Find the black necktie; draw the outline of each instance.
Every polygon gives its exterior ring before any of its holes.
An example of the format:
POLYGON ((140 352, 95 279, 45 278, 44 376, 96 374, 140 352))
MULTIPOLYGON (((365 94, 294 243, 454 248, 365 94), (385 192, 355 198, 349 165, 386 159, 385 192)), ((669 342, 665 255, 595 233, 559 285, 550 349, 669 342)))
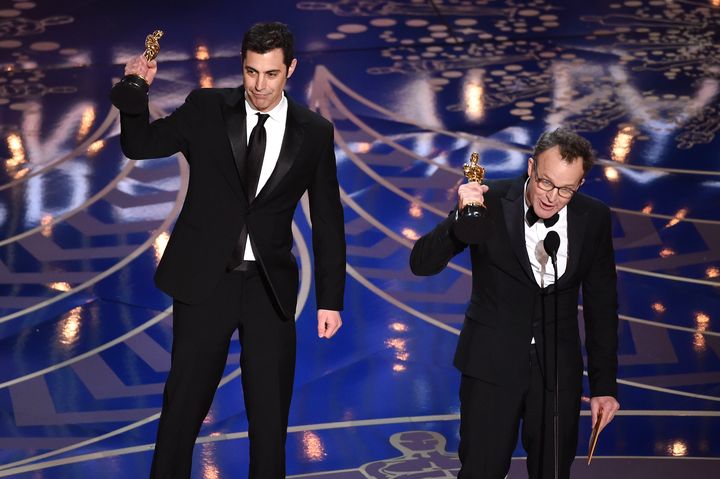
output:
POLYGON ((554 215, 549 218, 543 220, 539 218, 532 207, 528 207, 525 217, 527 222, 529 226, 533 226, 538 220, 542 220, 545 226, 548 228, 552 227, 559 219, 559 213, 555 213, 554 215))
POLYGON ((266 133, 264 125, 265 121, 269 118, 269 114, 257 113, 258 121, 251 133, 248 144, 245 169, 245 181, 247 190, 248 200, 250 203, 255 197, 261 171, 266 147, 266 133))
MULTIPOLYGON (((252 131, 249 139, 246 157, 244 180, 248 202, 252 202, 255 197, 266 147, 266 132, 264 126, 265 121, 269 118, 269 114, 256 113, 258 116, 258 121, 252 131)), ((236 268, 244 261, 244 254, 248 236, 246 225, 241 231, 232 254, 230 261, 228 265, 228 271, 236 268)))

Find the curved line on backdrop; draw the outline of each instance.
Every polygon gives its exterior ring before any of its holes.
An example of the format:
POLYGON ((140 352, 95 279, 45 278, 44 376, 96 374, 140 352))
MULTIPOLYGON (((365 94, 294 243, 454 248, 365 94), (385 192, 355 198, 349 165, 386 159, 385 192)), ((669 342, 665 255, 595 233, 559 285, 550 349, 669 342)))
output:
POLYGON ((0 317, 0 324, 30 313, 36 311, 90 287, 119 270, 150 248, 160 234, 167 231, 182 207, 182 204, 187 191, 187 176, 189 172, 189 168, 186 161, 182 161, 178 160, 178 162, 183 180, 176 200, 172 210, 159 227, 154 230, 145 242, 117 263, 88 280, 66 291, 31 306, 7 315, 0 317))
POLYGON ((616 265, 616 269, 619 271, 644 276, 653 277, 655 278, 678 282, 682 282, 707 286, 720 287, 720 282, 673 275, 638 269, 620 265, 616 265))
POLYGON ((347 272, 354 279, 377 296, 400 309, 432 325, 456 335, 460 335, 460 330, 434 318, 402 302, 375 285, 361 274, 350 264, 346 264, 347 272))
POLYGON ((613 160, 599 158, 595 162, 603 165, 621 169, 628 169, 635 170, 656 172, 674 174, 697 175, 702 176, 720 176, 720 171, 714 170, 699 170, 676 168, 639 165, 635 165, 624 163, 620 163, 613 160))
MULTIPOLYGON (((399 308, 404 310, 428 323, 457 335, 461 332, 455 328, 433 318, 409 306, 393 297, 362 276, 353 266, 346 262, 346 267, 347 273, 372 292, 386 301, 399 308)), ((312 227, 308 202, 304 201, 301 204, 303 213, 308 224, 312 227)), ((348 195, 340 188, 341 198, 348 195)))
MULTIPOLYGON (((411 241, 390 229, 360 206, 341 186, 340 189, 340 196, 342 201, 349 206, 352 210, 366 221, 379 230, 384 234, 407 248, 412 250, 413 244, 411 241)), ((449 267, 466 275, 471 276, 472 274, 471 270, 452 262, 447 263, 449 267)))
MULTIPOLYGON (((135 429, 156 420, 161 416, 159 412, 104 434, 57 449, 20 460, 5 464, 0 465, 0 477, 16 474, 15 469, 21 469, 34 470, 32 466, 18 467, 44 459, 75 450, 79 448, 97 443, 101 441, 135 429)), ((239 366, 230 373, 222 378, 217 388, 219 388, 241 375, 241 368, 239 366)), ((63 459, 56 461, 49 462, 61 462, 65 460, 63 459)))
POLYGON ((87 150, 89 146, 93 143, 112 126, 119 115, 119 111, 115 107, 111 107, 101 125, 77 147, 70 152, 57 159, 43 165, 39 168, 22 177, 0 186, 0 191, 10 188, 18 184, 26 181, 45 172, 53 167, 70 159, 87 150))
MULTIPOLYGON (((461 418, 459 414, 446 414, 440 415, 413 416, 331 422, 292 426, 287 429, 288 434, 303 432, 402 424, 422 424, 432 422, 444 422, 457 421, 461 418)), ((140 445, 91 453, 9 469, 0 470, 0 477, 46 469, 66 465, 139 453, 148 452, 154 449, 155 443, 149 443, 140 445)), ((668 417, 720 417, 720 411, 673 411, 619 410, 616 415, 640 417, 644 416, 655 417, 659 416, 668 417)), ((248 431, 231 433, 215 433, 197 438, 196 444, 205 444, 244 439, 248 437, 248 431)), ((695 457, 639 456, 600 456, 606 459, 618 457, 624 458, 680 460, 720 460, 718 457, 695 457)), ((579 413, 583 416, 590 416, 590 410, 584 410, 579 413)), ((290 477, 303 477, 308 475, 287 476, 290 477)), ((513 459, 519 460, 524 458, 518 457, 513 459)), ((330 471, 334 473, 339 471, 330 471)))
MULTIPOLYGON (((452 137, 487 145, 494 148, 517 151, 529 154, 532 153, 532 149, 467 133, 446 130, 432 125, 422 123, 399 115, 391 110, 387 109, 357 93, 342 82, 323 65, 317 65, 314 75, 313 84, 317 82, 320 86, 333 85, 353 99, 369 108, 377 111, 393 121, 415 126, 422 129, 452 137)), ((598 163, 619 168, 623 168, 679 174, 686 174, 708 176, 720 176, 720 171, 714 170, 699 170, 668 168, 627 164, 605 159, 598 159, 598 163)), ((347 108, 337 108, 345 113, 347 108)), ((316 88, 313 88, 313 95, 316 95, 316 88)), ((435 166, 441 167, 440 164, 435 163, 435 166)))
POLYGON ((130 159, 114 179, 99 191, 92 196, 88 198, 81 204, 76 207, 61 214, 53 218, 46 224, 39 225, 16 235, 0 240, 0 247, 20 240, 38 232, 48 227, 59 223, 74 215, 103 198, 108 193, 121 181, 126 177, 135 166, 136 162, 130 159))
POLYGON ((341 133, 335 130, 335 142, 341 147, 348 158, 361 170, 377 183, 392 192, 411 203, 415 203, 440 217, 444 217, 447 213, 404 191, 392 183, 388 181, 357 157, 355 153, 350 150, 341 133))
MULTIPOLYGON (((467 133, 447 130, 431 125, 422 123, 402 116, 373 102, 351 89, 331 73, 328 68, 323 65, 318 65, 315 70, 313 81, 313 89, 312 93, 316 102, 318 86, 322 87, 331 85, 336 87, 354 100, 380 113, 391 120, 397 122, 418 127, 420 129, 441 134, 452 137, 476 142, 499 149, 511 150, 525 153, 529 153, 533 150, 497 140, 490 139, 467 133)), ((341 101, 336 107, 345 114, 349 111, 341 101)), ((436 164, 439 168, 442 165, 436 164)), ((329 87, 326 91, 330 91, 329 87)), ((337 97, 333 92, 333 96, 337 97)), ((332 118, 331 114, 328 118, 332 118)))
POLYGON ((120 336, 90 350, 61 362, 34 372, 0 383, 0 390, 31 379, 53 372, 81 361, 87 358, 100 353, 135 336, 161 321, 172 314, 173 307, 171 306, 149 320, 134 328, 120 336))
POLYGON ((692 223, 703 224, 718 225, 720 224, 720 220, 715 220, 696 218, 692 218, 686 217, 682 218, 677 215, 672 215, 657 213, 648 213, 616 207, 610 207, 610 209, 618 214, 625 214, 635 216, 650 217, 650 218, 692 223))
MULTIPOLYGON (((649 390, 651 391, 686 397, 711 401, 720 402, 720 397, 718 396, 699 394, 664 387, 649 385, 629 380, 618 378, 617 383, 632 387, 649 390)), ((584 376, 588 376, 587 371, 583 371, 584 376)))
MULTIPOLYGON (((162 222, 160 226, 153 231, 148 239, 119 262, 85 282, 68 290, 34 305, 4 316, 0 317, 0 324, 43 308, 74 294, 91 286, 120 269, 130 262, 149 248, 160 234, 168 231, 169 226, 178 214, 182 206, 187 190, 187 182, 189 174, 189 167, 181 153, 174 155, 177 161, 180 171, 181 185, 172 210, 166 219, 162 222)), ((151 108, 151 115, 155 117, 161 117, 166 116, 163 110, 151 108)), ((118 111, 114 107, 109 116, 118 115, 118 111)), ((135 163, 135 160, 130 160, 129 163, 135 163)))
MULTIPOLYGON (((684 326, 668 324, 657 321, 643 319, 621 314, 619 318, 628 322, 661 328, 674 330, 696 334, 701 334, 705 336, 720 337, 720 332, 707 330, 702 330, 684 326)), ((583 305, 578 305, 579 309, 583 310, 583 305)))
MULTIPOLYGON (((396 142, 387 136, 376 131, 363 121, 348 108, 340 100, 333 90, 329 89, 324 93, 328 94, 326 100, 333 104, 341 112, 342 116, 350 119, 354 125, 358 127, 372 137, 388 145, 405 154, 415 160, 451 173, 455 175, 462 176, 459 172, 458 168, 447 165, 418 154, 411 149, 407 148, 396 142)), ((323 111, 323 115, 327 118, 331 118, 329 107, 322 97, 318 100, 319 108, 323 111)), ((336 136, 339 134, 336 129, 336 136)))

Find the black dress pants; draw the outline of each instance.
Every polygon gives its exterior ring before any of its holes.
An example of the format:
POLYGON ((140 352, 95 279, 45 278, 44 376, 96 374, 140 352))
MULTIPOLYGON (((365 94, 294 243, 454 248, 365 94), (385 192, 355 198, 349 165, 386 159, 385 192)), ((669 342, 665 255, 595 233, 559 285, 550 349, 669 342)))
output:
POLYGON ((244 400, 248 419, 250 448, 249 477, 253 479, 280 479, 285 477, 285 442, 294 375, 296 341, 294 321, 285 319, 277 309, 266 281, 256 268, 246 271, 237 271, 226 273, 211 296, 204 303, 191 305, 174 301, 173 338, 171 369, 165 386, 162 409, 150 479, 190 479, 193 447, 203 421, 209 409, 226 364, 229 345, 232 334, 237 328, 242 349, 240 361, 244 400))
MULTIPOLYGON (((532 347, 528 356, 531 378, 529 384, 516 389, 500 387, 469 376, 462 375, 460 389, 461 411, 459 456, 462 466, 457 479, 503 479, 509 470, 511 457, 517 443, 518 431, 522 429, 522 444, 527 453, 527 466, 530 479, 550 479, 554 477, 553 401, 554 392, 544 387, 544 381, 535 347, 532 347)), ((576 454, 581 388, 559 390, 559 478, 569 479, 570 468, 576 454)))

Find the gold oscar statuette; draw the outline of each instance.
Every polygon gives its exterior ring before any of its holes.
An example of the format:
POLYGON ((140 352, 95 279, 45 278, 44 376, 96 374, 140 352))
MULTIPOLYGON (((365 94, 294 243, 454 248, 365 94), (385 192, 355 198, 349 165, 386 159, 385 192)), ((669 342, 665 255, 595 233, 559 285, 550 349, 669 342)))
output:
MULTIPOLYGON (((467 205, 459 212, 457 220, 452 228, 456 238, 464 243, 472 245, 481 243, 486 239, 491 232, 488 213, 484 204, 476 204, 472 203, 467 205)), ((479 155, 476 151, 471 154, 470 162, 463 165, 463 171, 469 183, 473 182, 482 183, 485 176, 485 169, 478 164, 479 155)))
POLYGON ((477 152, 473 152, 470 159, 470 163, 465 163, 463 166, 463 170, 468 182, 477 182, 482 183, 485 175, 485 169, 478 164, 479 160, 479 155, 477 152))
MULTIPOLYGON (((145 79, 141 76, 136 74, 130 74, 114 85, 110 95, 111 101, 121 112, 132 114, 138 114, 144 111, 147 107, 149 85, 145 79)), ((160 49, 159 40, 163 35, 163 31, 157 30, 146 37, 145 44, 145 50, 143 54, 147 61, 151 61, 157 58, 160 49)))

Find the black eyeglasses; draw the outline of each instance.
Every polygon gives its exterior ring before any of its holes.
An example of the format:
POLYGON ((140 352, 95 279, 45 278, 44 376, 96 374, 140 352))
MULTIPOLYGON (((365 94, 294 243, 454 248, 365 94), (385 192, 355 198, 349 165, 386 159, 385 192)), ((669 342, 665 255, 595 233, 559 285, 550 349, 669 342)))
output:
POLYGON ((549 192, 557 188, 559 196, 566 199, 570 199, 575 194, 577 190, 569 187, 559 187, 555 185, 550 180, 543 178, 538 177, 537 169, 537 165, 533 165, 533 171, 535 176, 535 180, 541 190, 549 192))

